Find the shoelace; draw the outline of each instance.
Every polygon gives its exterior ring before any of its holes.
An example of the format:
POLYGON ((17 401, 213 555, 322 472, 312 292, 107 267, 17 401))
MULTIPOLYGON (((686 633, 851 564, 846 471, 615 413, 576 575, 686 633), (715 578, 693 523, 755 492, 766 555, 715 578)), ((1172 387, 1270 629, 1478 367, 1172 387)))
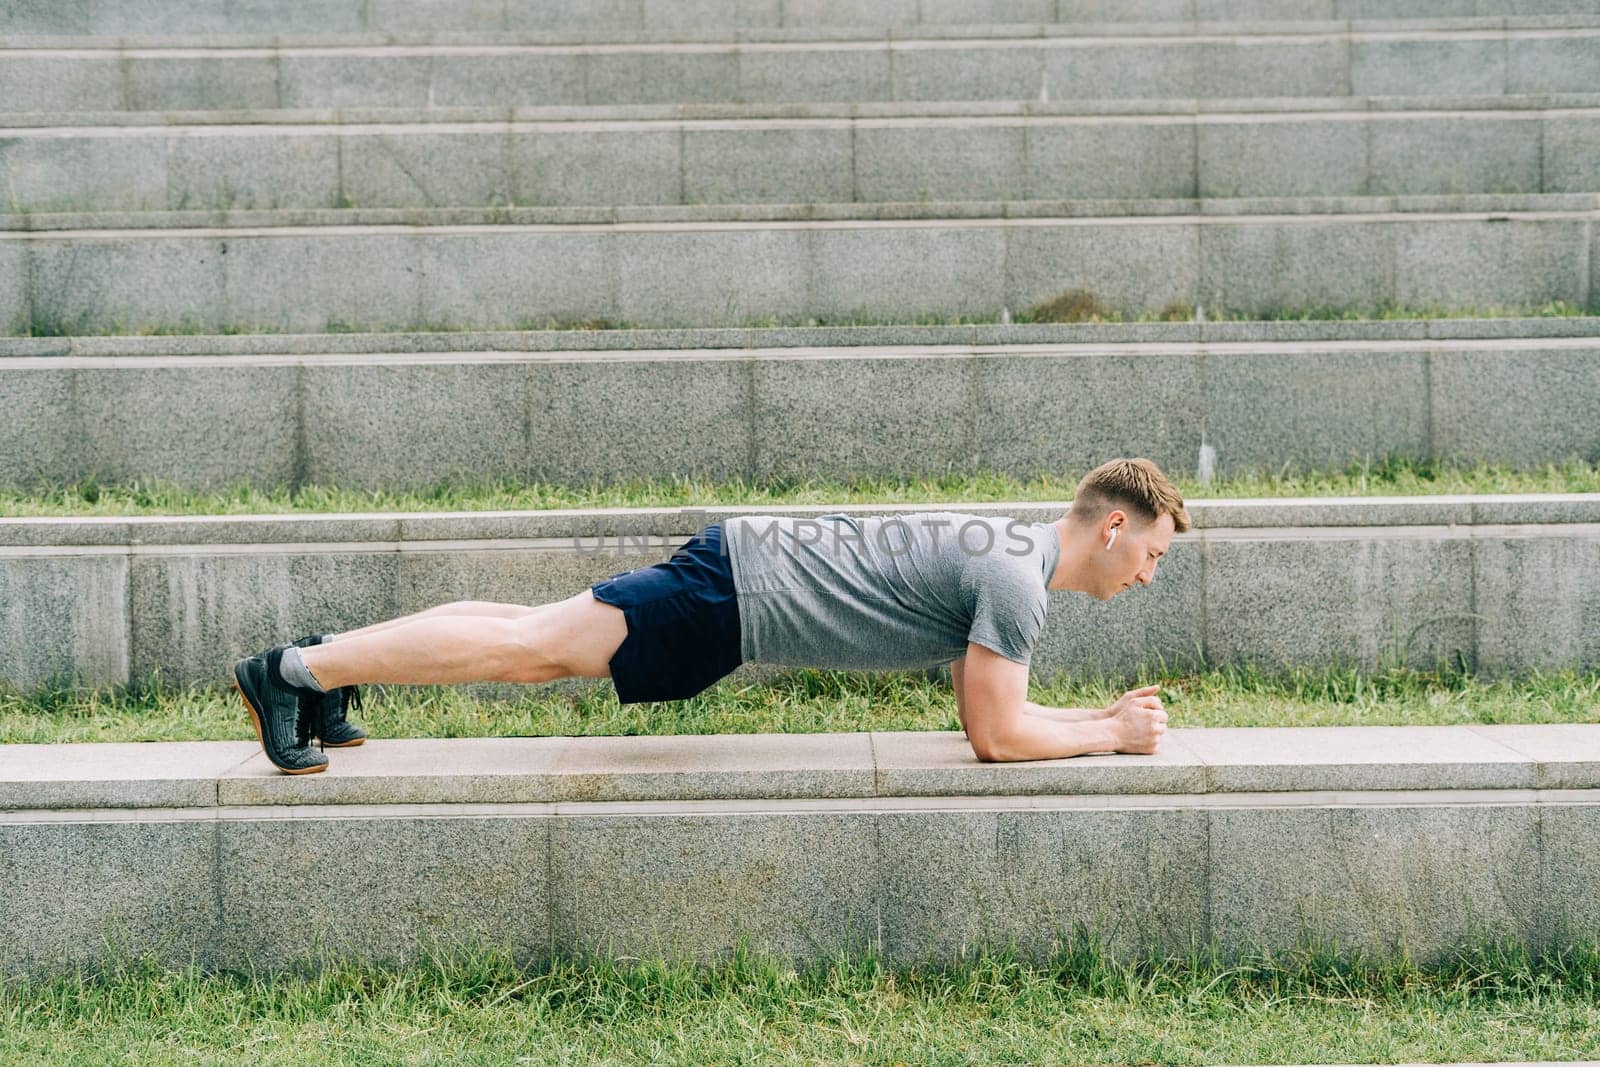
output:
POLYGON ((326 751, 322 735, 326 727, 325 701, 319 697, 305 702, 298 718, 298 733, 296 744, 309 744, 310 738, 314 735, 318 741, 319 751, 326 751))
MULTIPOLYGON (((317 738, 319 751, 325 752, 325 734, 327 722, 325 699, 317 699, 310 702, 315 709, 302 714, 299 722, 300 736, 307 744, 313 735, 317 738)), ((362 698, 359 687, 352 685, 343 687, 338 691, 343 698, 345 709, 353 708, 359 710, 362 706, 362 698)))

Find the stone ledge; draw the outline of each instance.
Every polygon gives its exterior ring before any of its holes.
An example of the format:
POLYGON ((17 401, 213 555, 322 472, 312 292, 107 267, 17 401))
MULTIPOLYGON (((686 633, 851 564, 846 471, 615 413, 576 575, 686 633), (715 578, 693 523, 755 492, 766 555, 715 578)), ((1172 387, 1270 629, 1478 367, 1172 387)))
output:
MULTIPOLYGON (((709 483, 994 474, 1027 481, 1048 473, 1088 469, 1112 454, 1144 454, 1175 476, 1334 471, 1382 457, 1527 470, 1596 454, 1600 433, 1590 416, 1600 398, 1593 337, 1306 339, 1324 331, 1307 322, 1301 340, 1250 340, 1248 329, 1211 341, 1154 340, 1158 330, 1036 334, 1034 343, 957 345, 959 335, 886 331, 878 337, 901 344, 746 348, 718 347, 518 350, 280 354, 249 349, 204 355, 205 338, 190 346, 31 345, 0 361, 0 392, 17 398, 0 433, 0 484, 23 491, 95 478, 105 485, 152 481, 195 492, 248 483, 262 489, 303 484, 402 491, 452 484, 604 484, 682 476, 709 483), (1154 428, 1134 410, 1103 411, 1103 397, 1138 390, 1167 416, 1154 428), (252 449, 236 447, 241 419, 260 426, 252 449), (402 468, 384 460, 398 447, 414 457, 402 468), (1046 434, 1045 425, 1084 426, 1077 434, 1046 434), (359 413, 338 398, 369 397, 359 413), (673 397, 694 397, 688 411, 673 397)), ((1456 523, 1465 515, 1402 520, 1456 523)), ((1488 521, 1546 521, 1537 514, 1488 521)), ((1592 332, 1600 319, 1575 323, 1592 332)))
POLYGON ((1154 98, 1123 99, 1079 98, 1051 101, 977 100, 745 103, 614 104, 610 105, 284 108, 136 111, 31 111, 5 115, 7 130, 36 130, 54 128, 149 128, 242 126, 449 125, 580 124, 748 121, 776 123, 816 120, 963 118, 1128 118, 1158 116, 1322 114, 1332 112, 1410 113, 1415 112, 1585 111, 1600 107, 1600 93, 1537 93, 1490 96, 1476 95, 1337 96, 1154 98))
POLYGON ((989 115, 960 117, 798 118, 526 122, 62 127, 13 131, 6 160, 7 216, 19 228, 49 228, 53 213, 187 212, 157 219, 207 224, 246 211, 255 219, 453 220, 474 207, 486 220, 531 222, 591 220, 597 208, 661 204, 678 220, 753 214, 752 204, 777 215, 837 213, 841 204, 864 204, 898 218, 913 210, 967 216, 973 202, 1000 202, 1008 216, 1031 210, 1006 201, 1072 204, 1061 212, 1104 211, 1093 202, 1195 197, 1204 205, 1221 196, 1241 204, 1261 198, 1396 196, 1396 204, 1447 194, 1483 197, 1498 210, 1500 194, 1584 195, 1593 192, 1600 110, 1311 110, 1271 114, 1149 112, 1115 116, 989 115), (1094 165, 1100 156, 1128 161, 1115 168, 1094 165), (309 215, 358 204, 349 215, 309 215), (951 165, 981 153, 982 165, 951 165), (561 163, 578 154, 582 167, 561 163))
POLYGON ((492 47, 600 47, 624 44, 657 45, 700 44, 807 44, 839 41, 913 44, 918 41, 954 41, 1020 40, 1044 38, 1150 38, 1298 36, 1335 36, 1404 33, 1408 38, 1467 33, 1549 31, 1600 27, 1600 17, 1590 13, 1372 19, 1263 19, 1017 22, 917 23, 908 26, 858 25, 730 28, 723 26, 693 30, 617 28, 569 32, 512 30, 416 32, 252 33, 156 33, 108 35, 12 35, 0 36, 0 52, 21 53, 59 49, 114 51, 146 49, 179 50, 234 49, 492 47))
MULTIPOLYGON (((1335 728, 1313 731, 1256 730, 1228 749, 1235 763, 1203 764, 1204 731, 1179 731, 1164 758, 1096 756, 1045 764, 977 765, 957 733, 383 742, 336 755, 335 769, 312 778, 268 779, 258 757, 209 781, 222 789, 284 785, 278 794, 207 806, 0 809, 8 909, 0 918, 0 975, 104 964, 131 953, 183 965, 268 968, 349 958, 409 959, 430 948, 494 943, 525 957, 569 951, 711 959, 745 938, 750 949, 802 961, 868 946, 892 966, 1013 944, 1024 957, 1042 958, 1081 928, 1119 955, 1215 943, 1226 953, 1293 949, 1311 935, 1343 952, 1406 950, 1421 962, 1442 958, 1461 938, 1508 937, 1539 946, 1593 930, 1600 789, 1531 787, 1542 775, 1595 783, 1600 726, 1335 728), (947 795, 794 796, 795 786, 867 780, 903 742, 903 775, 923 775, 947 795), (1251 784, 1335 786, 1272 792, 1140 792, 1136 790, 1244 769, 1251 784), (767 777, 775 796, 713 799, 617 799, 632 782, 692 798, 696 786, 745 788, 767 777), (512 801, 517 793, 549 796, 563 766, 605 799, 512 801), (557 756, 543 772, 513 765, 539 747, 557 756), (812 744, 801 758, 785 759, 775 737, 812 744), (403 773, 350 774, 362 759, 403 773), (591 750, 564 762, 559 755, 582 739, 591 750), (733 767, 708 766, 716 754, 735 756, 733 767), (1097 778, 1104 792, 1071 791, 1097 778)), ((0 787, 15 795, 21 763, 33 788, 72 758, 52 748, 0 747, 0 787)), ((102 776, 80 802, 114 802, 102 776)), ((75 776, 63 769, 53 795, 67 801, 75 776)))
MULTIPOLYGON (((10 34, 59 34, 61 43, 81 41, 90 33, 111 40, 163 40, 185 29, 208 31, 206 40, 263 39, 266 34, 316 34, 315 40, 332 38, 406 40, 449 32, 451 36, 529 33, 570 36, 624 33, 687 34, 735 32, 970 32, 1001 17, 993 2, 942 3, 929 10, 904 0, 894 3, 840 2, 780 5, 766 0, 733 0, 697 5, 656 4, 630 0, 602 5, 550 3, 531 7, 455 1, 422 5, 344 0, 311 4, 264 0, 245 5, 216 0, 192 0, 186 3, 36 5, 8 16, 10 34)), ((1409 6, 1419 17, 1400 20, 1395 6, 1370 0, 1299 0, 1250 5, 1253 23, 1276 27, 1313 22, 1352 27, 1375 25, 1492 26, 1514 16, 1524 24, 1557 25, 1596 13, 1592 0, 1497 0, 1492 4, 1432 3, 1409 6)), ((1179 27, 1238 18, 1237 7, 1222 0, 1156 0, 1124 5, 1098 3, 1058 5, 1052 0, 1022 0, 1003 5, 1006 28, 1059 33, 1062 27, 1107 26, 1108 32, 1140 33, 1151 24, 1179 27)))
POLYGON ((427 353, 532 352, 556 353, 801 348, 856 348, 878 346, 992 346, 1026 344, 1096 345, 1249 343, 1282 344, 1335 341, 1374 341, 1496 339, 1530 341, 1539 339, 1600 337, 1600 316, 1341 321, 1337 320, 1149 323, 1063 323, 938 326, 909 325, 745 328, 736 327, 497 331, 212 334, 135 336, 101 335, 32 338, 0 337, 0 358, 86 357, 95 358, 216 355, 247 356, 389 355, 427 353))
POLYGON ((330 770, 311 777, 277 774, 252 742, 209 742, 0 746, 0 811, 292 806, 527 805, 900 798, 1196 796, 1211 794, 1319 793, 1324 803, 1349 792, 1600 790, 1600 724, 1394 727, 1337 727, 1173 729, 1157 756, 1098 754, 1073 759, 1001 764, 980 763, 959 731, 786 734, 373 740, 357 749, 330 752, 330 770))
MULTIPOLYGON (((484 511, 200 516, 0 518, 0 550, 35 548, 187 548, 203 551, 209 546, 291 545, 308 550, 327 544, 356 544, 367 550, 400 550, 403 543, 686 537, 708 524, 746 513, 816 516, 838 513, 865 515, 947 510, 984 515, 1007 515, 1026 521, 1053 521, 1070 508, 1070 501, 1015 501, 804 505, 800 504, 484 511)), ((1583 526, 1600 523, 1600 493, 1345 498, 1265 498, 1192 500, 1187 504, 1195 529, 1182 540, 1200 540, 1207 531, 1228 538, 1236 531, 1264 531, 1277 538, 1318 529, 1348 530, 1409 527, 1583 526)), ((1515 535, 1518 531, 1493 530, 1496 536, 1515 535)))
POLYGON ((1486 221, 1487 216, 1586 218, 1600 211, 1600 191, 1568 193, 1495 193, 1394 195, 1037 200, 948 200, 783 204, 739 204, 615 206, 394 208, 122 211, 0 215, 0 240, 11 241, 146 235, 153 239, 282 235, 374 236, 421 233, 429 235, 520 232, 636 232, 763 227, 790 229, 833 229, 845 224, 921 227, 935 222, 953 227, 1086 223, 1110 219, 1165 225, 1191 222, 1216 226, 1236 221, 1295 221, 1308 224, 1334 219, 1364 221, 1486 221))
MULTIPOLYGON (((1538 307, 1557 300, 1582 308, 1596 304, 1589 270, 1594 227, 1572 223, 1600 217, 1600 194, 1591 194, 1587 210, 1467 212, 1464 201, 1441 198, 1446 212, 1337 213, 1265 214, 1235 202, 1210 204, 1198 215, 929 219, 649 222, 562 226, 356 226, 0 232, 0 328, 12 332, 97 332, 273 330, 334 332, 344 328, 492 328, 601 320, 640 326, 735 325, 766 317, 791 321, 904 321, 960 315, 990 317, 1039 305, 1091 280, 1101 307, 1126 319, 1150 310, 1221 306, 1249 315, 1284 307, 1538 307), (55 307, 33 308, 28 293, 60 291, 55 307), (153 272, 170 281, 157 291, 135 284, 153 272), (559 278, 543 270, 553 256, 565 265, 559 278), (908 258, 923 260, 929 269, 906 274, 908 258)), ((1387 385, 1368 390, 1388 402, 1387 385)), ((455 397, 482 412, 481 401, 455 397)), ((1274 213, 1293 205, 1272 200, 1274 213)))

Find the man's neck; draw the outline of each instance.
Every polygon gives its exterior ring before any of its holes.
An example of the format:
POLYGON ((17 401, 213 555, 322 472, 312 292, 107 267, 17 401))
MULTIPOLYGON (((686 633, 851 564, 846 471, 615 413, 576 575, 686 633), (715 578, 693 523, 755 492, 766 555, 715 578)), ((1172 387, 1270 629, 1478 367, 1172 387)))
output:
POLYGON ((1082 550, 1063 518, 1050 524, 1057 538, 1059 553, 1055 568, 1047 581, 1047 589, 1080 592, 1088 592, 1079 577, 1078 564, 1082 550))

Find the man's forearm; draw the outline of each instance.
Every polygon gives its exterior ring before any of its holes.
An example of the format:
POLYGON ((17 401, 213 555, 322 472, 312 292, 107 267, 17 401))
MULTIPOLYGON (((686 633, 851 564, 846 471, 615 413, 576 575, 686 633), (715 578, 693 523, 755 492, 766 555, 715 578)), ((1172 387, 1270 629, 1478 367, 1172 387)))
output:
POLYGON ((1015 724, 1007 733, 991 742, 987 753, 979 753, 981 759, 1000 762, 1063 758, 1095 752, 1115 752, 1118 741, 1113 721, 1105 718, 1079 722, 1057 722, 1033 715, 1017 716, 1015 724))
POLYGON ((1032 702, 1024 702, 1024 713, 1030 715, 1058 722, 1070 723, 1090 721, 1104 718, 1108 715, 1105 709, 1089 708, 1059 708, 1039 705, 1032 702))

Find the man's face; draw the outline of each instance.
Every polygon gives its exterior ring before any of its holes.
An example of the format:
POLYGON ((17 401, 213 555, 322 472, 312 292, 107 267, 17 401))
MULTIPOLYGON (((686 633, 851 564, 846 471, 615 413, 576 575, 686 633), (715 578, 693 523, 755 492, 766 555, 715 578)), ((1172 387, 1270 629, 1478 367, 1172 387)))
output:
POLYGON ((1100 540, 1106 565, 1101 569, 1105 579, 1100 599, 1109 599, 1138 585, 1149 585, 1154 578, 1158 563, 1168 550, 1174 534, 1174 521, 1171 515, 1161 515, 1153 522, 1145 524, 1119 510, 1113 510, 1102 523, 1100 540), (1108 541, 1111 546, 1109 550, 1103 550, 1108 541))

